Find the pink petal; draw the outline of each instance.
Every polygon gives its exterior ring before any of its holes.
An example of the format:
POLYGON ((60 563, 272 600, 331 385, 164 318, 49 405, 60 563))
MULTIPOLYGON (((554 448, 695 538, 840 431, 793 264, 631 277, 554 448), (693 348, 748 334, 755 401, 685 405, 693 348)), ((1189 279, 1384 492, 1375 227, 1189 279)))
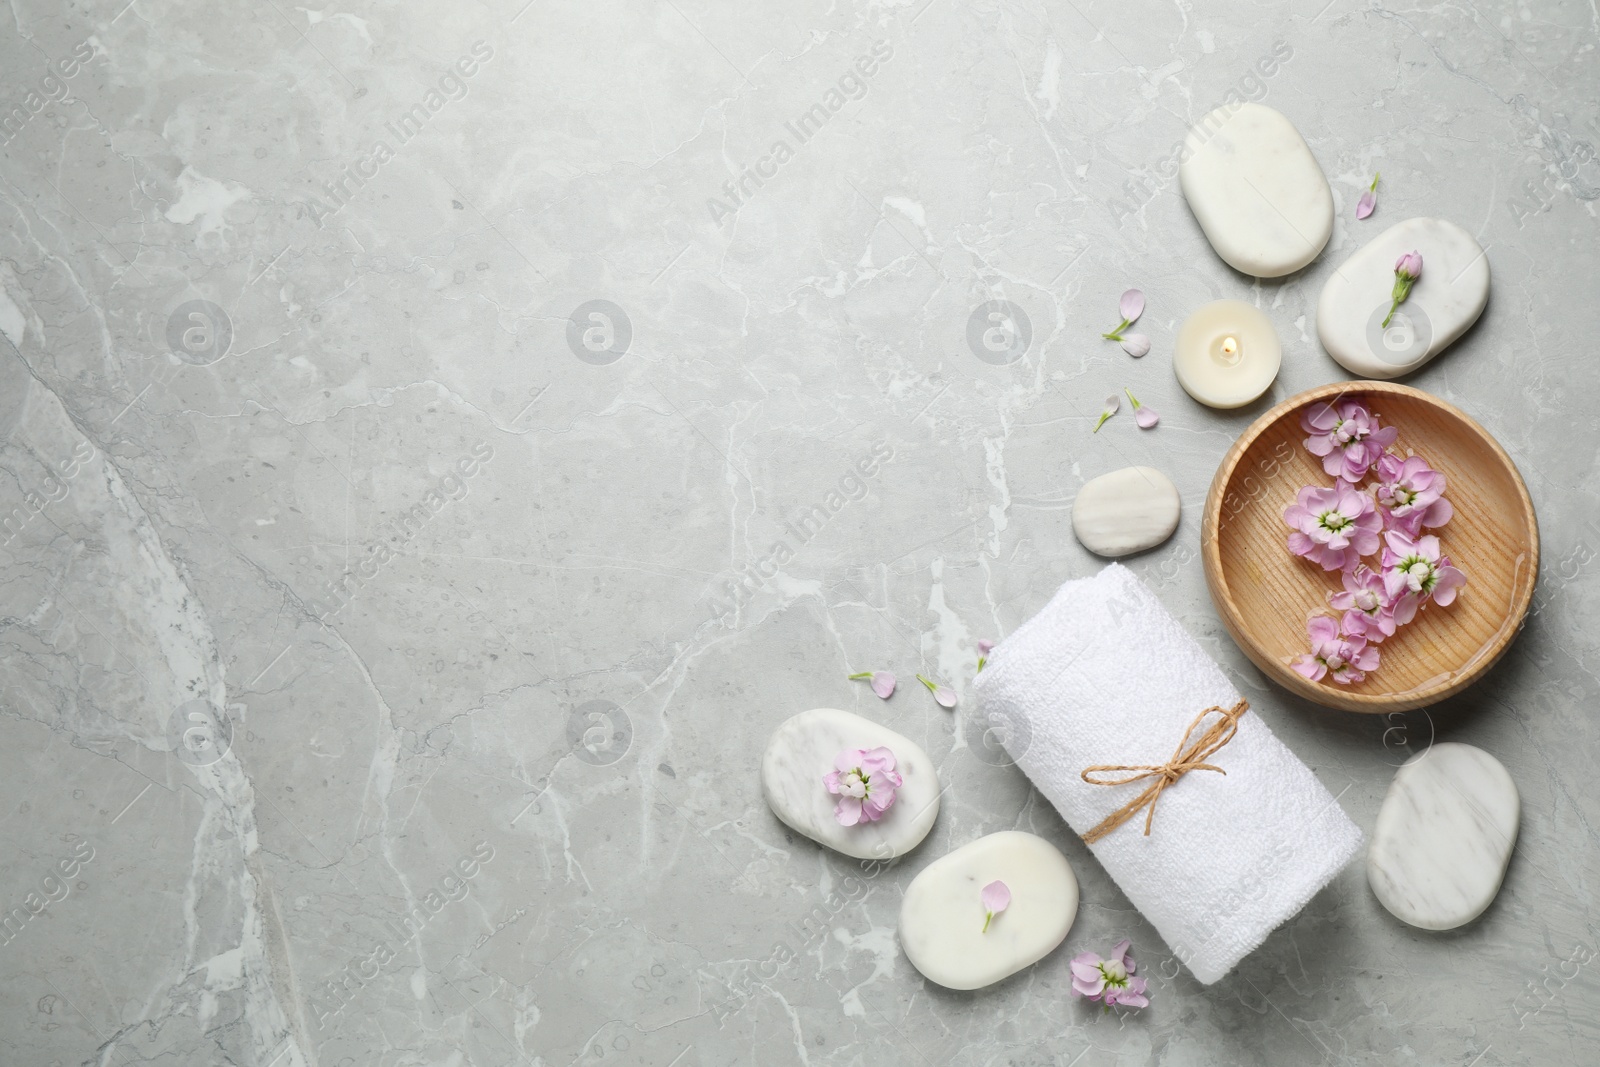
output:
POLYGON ((1314 646, 1322 644, 1335 639, 1338 633, 1338 623, 1336 619, 1325 615, 1318 615, 1309 620, 1307 624, 1308 634, 1314 646))
POLYGON ((1356 208, 1356 216, 1358 220, 1365 219, 1371 215, 1375 208, 1376 197, 1374 191, 1368 190, 1361 195, 1356 208))
POLYGON ((1327 403, 1319 403, 1312 405, 1303 412, 1301 418, 1301 427, 1309 433, 1313 432, 1328 433, 1339 421, 1339 413, 1327 403))
POLYGON ((982 655, 987 656, 993 649, 995 645, 994 641, 986 639, 981 639, 976 642, 977 651, 982 655))
POLYGON ((957 702, 957 697, 955 692, 946 686, 940 685, 934 690, 933 694, 937 703, 946 708, 953 708, 957 702))
POLYGON ((854 826, 862 821, 862 802, 859 798, 847 797, 841 797, 835 806, 835 817, 842 826, 854 826))
POLYGON ((896 766, 895 758, 891 750, 886 747, 880 746, 871 750, 863 751, 859 765, 866 776, 873 776, 894 770, 896 766))
POLYGON ((1131 940, 1125 938, 1118 942, 1113 948, 1111 953, 1107 958, 1107 962, 1115 962, 1122 963, 1131 946, 1131 940))
POLYGON ((1148 353, 1151 347, 1151 343, 1148 337, 1140 333, 1125 334, 1121 342, 1121 346, 1126 353, 1135 358, 1142 357, 1148 353))
POLYGON ((852 770, 860 766, 861 762, 865 755, 865 750, 857 748, 843 750, 836 756, 835 767, 837 771, 844 772, 852 770))
POLYGON ((1123 318, 1130 323, 1138 319, 1142 313, 1145 305, 1145 300, 1141 291, 1137 289, 1129 289, 1123 293, 1120 299, 1119 309, 1123 318))
POLYGON ((1136 410, 1135 415, 1137 424, 1144 429, 1153 428, 1159 421, 1159 414, 1146 405, 1136 410))
POLYGON ((985 909, 989 912, 997 914, 1004 911, 1009 906, 1011 895, 1008 886, 1002 881, 996 880, 983 887, 981 891, 981 900, 985 909))
POLYGON ((870 681, 870 685, 874 693, 883 699, 888 699, 894 692, 896 685, 896 676, 890 671, 878 671, 873 673, 870 681))
POLYGON ((1292 669, 1312 682, 1319 681, 1326 674, 1326 667, 1313 656, 1309 655, 1303 655, 1295 658, 1291 664, 1292 669))

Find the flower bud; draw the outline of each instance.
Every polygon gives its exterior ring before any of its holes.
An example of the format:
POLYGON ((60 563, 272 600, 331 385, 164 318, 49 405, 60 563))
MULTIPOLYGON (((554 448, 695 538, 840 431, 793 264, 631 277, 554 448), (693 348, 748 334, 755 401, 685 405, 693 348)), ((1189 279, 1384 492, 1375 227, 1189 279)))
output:
POLYGON ((1399 257, 1394 268, 1396 273, 1413 281, 1420 278, 1423 265, 1422 257, 1418 251, 1414 250, 1399 257))

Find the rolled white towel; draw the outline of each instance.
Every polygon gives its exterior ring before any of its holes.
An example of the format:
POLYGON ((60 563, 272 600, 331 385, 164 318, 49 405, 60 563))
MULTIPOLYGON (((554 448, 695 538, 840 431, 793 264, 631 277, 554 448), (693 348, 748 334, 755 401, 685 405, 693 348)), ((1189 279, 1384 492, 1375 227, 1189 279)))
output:
MULTIPOLYGON (((984 710, 1015 762, 1078 834, 1086 834, 1156 781, 1155 777, 1117 786, 1089 785, 1079 775, 1092 765, 1166 765, 1196 718, 1209 708, 1234 709, 1242 698, 1219 668, 1131 571, 1112 563, 1094 577, 1066 582, 1043 610, 996 646, 974 685, 984 710)), ((1088 846, 1114 880, 1202 984, 1219 980, 1283 922, 1292 917, 1358 853, 1363 837, 1330 793, 1253 711, 1238 716, 1236 734, 1203 761, 1224 771, 1192 769, 1160 793, 1148 837, 1145 808, 1088 846)), ((1224 718, 1214 711, 1193 732, 1196 739, 1224 718)), ((1130 772, 1109 772, 1096 777, 1117 778, 1130 772)))

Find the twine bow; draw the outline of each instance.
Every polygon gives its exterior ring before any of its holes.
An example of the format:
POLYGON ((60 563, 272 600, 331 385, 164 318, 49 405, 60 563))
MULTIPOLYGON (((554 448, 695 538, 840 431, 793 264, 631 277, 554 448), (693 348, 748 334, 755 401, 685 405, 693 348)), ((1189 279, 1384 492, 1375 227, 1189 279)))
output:
POLYGON ((1080 778, 1088 784, 1102 786, 1121 786, 1151 777, 1156 779, 1130 802, 1108 816, 1082 837, 1086 843, 1093 844, 1108 835, 1130 819, 1141 809, 1148 808, 1144 835, 1149 836, 1157 801, 1164 790, 1190 771, 1209 770, 1226 775, 1225 771, 1204 761, 1228 743, 1236 734, 1238 720, 1249 708, 1248 701, 1241 699, 1230 710, 1214 705, 1201 712, 1189 726, 1169 762, 1162 765, 1095 765, 1082 770, 1080 778), (1196 730, 1213 713, 1220 716, 1205 732, 1190 742, 1196 730), (1090 776, 1107 772, 1138 772, 1114 779, 1097 779, 1090 776))

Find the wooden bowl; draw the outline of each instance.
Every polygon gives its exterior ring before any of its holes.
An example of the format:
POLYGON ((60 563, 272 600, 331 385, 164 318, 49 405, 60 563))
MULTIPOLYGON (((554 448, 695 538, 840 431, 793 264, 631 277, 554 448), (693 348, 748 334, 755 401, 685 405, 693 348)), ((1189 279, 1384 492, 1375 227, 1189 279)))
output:
POLYGON ((1206 502, 1202 530, 1202 558, 1210 595, 1231 636, 1264 674, 1293 693, 1325 706, 1356 712, 1385 713, 1423 707, 1457 693, 1476 681, 1500 658, 1521 626, 1531 603, 1539 562, 1538 522, 1527 490, 1510 457, 1478 423, 1450 404, 1414 388, 1388 382, 1354 381, 1327 385, 1298 394, 1263 414, 1233 445, 1217 470, 1206 502), (1308 651, 1307 620, 1317 613, 1333 614, 1326 594, 1343 588, 1338 574, 1289 553, 1283 512, 1304 484, 1330 486, 1333 481, 1306 448, 1299 417, 1308 404, 1357 398, 1399 433, 1395 448, 1420 454, 1447 477, 1446 497, 1455 508, 1452 520, 1436 531, 1444 551, 1468 578, 1451 606, 1428 605, 1380 646, 1381 666, 1355 685, 1310 681, 1290 669, 1292 658, 1308 651))

